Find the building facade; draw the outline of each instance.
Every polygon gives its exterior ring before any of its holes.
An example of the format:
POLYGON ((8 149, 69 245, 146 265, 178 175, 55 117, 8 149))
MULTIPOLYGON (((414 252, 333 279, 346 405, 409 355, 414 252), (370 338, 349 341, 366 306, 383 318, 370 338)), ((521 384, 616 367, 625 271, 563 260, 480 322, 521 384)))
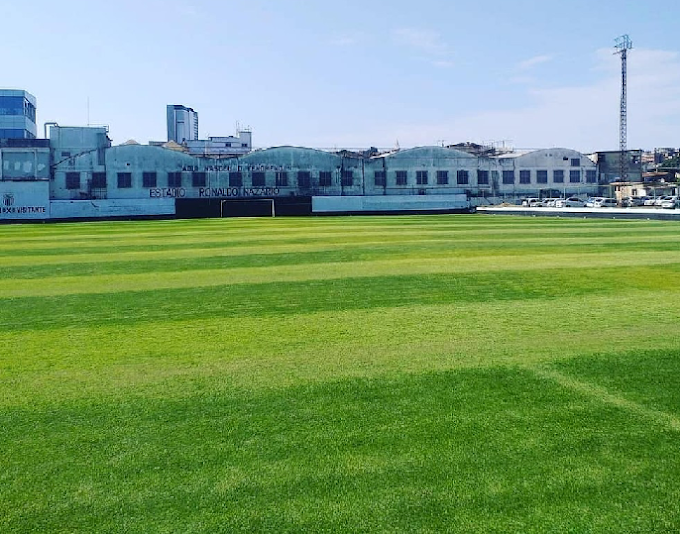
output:
POLYGON ((185 142, 198 140, 199 136, 198 131, 198 113, 191 108, 186 107, 182 105, 168 105, 166 109, 167 113, 167 140, 181 144, 185 142))
POLYGON ((27 92, 22 90, 0 89, 0 139, 35 139, 37 136, 36 113, 36 100, 34 96, 27 92))

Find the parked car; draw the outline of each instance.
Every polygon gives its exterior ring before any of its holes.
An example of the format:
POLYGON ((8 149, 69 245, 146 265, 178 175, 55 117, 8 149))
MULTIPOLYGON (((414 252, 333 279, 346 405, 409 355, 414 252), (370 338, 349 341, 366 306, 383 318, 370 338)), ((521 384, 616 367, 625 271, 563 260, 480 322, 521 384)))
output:
POLYGON ((562 199, 554 198, 546 198, 548 199, 544 199, 544 206, 549 207, 556 207, 556 202, 562 199))
POLYGON ((536 197, 530 197, 522 200, 522 206, 527 207, 537 207, 537 203, 538 204, 542 206, 542 203, 540 199, 536 197))
POLYGON ((595 205, 596 203, 601 201, 604 197, 591 197, 587 199, 585 206, 588 207, 596 207, 595 205))
POLYGON ((645 201, 649 197, 637 197, 630 196, 622 198, 622 206, 627 207, 636 207, 643 206, 645 201))
POLYGON ((617 207, 618 203, 616 199, 614 198, 602 198, 599 200, 595 201, 594 206, 595 207, 599 208, 612 207, 617 207))
POLYGON ((659 207, 663 204, 663 202, 671 198, 670 196, 660 196, 662 197, 657 197, 655 201, 654 206, 659 207))
POLYGON ((644 206, 654 206, 656 201, 656 197, 647 197, 647 198, 644 202, 644 206))
POLYGON ((670 196, 660 204, 662 208, 670 209, 674 209, 680 206, 679 196, 670 196))
POLYGON ((558 199, 555 203, 555 207, 585 207, 585 202, 581 199, 577 197, 570 197, 565 199, 558 199))

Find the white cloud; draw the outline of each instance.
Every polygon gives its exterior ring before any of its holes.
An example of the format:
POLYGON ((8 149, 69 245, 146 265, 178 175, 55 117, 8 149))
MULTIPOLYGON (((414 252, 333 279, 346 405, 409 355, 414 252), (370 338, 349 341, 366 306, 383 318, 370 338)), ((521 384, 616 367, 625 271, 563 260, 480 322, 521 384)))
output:
POLYGON ((546 55, 539 55, 520 62, 518 65, 519 70, 524 71, 529 70, 536 66, 544 63, 549 62, 553 59, 552 56, 546 55))
MULTIPOLYGON (((399 138, 403 146, 432 145, 439 139, 446 139, 452 142, 504 140, 518 148, 547 148, 556 146, 576 149, 585 152, 618 149, 621 82, 621 66, 620 57, 607 50, 594 53, 594 64, 590 74, 598 74, 592 82, 551 88, 528 86, 526 92, 531 103, 521 108, 487 110, 436 122, 391 124, 373 133, 375 141, 399 138)), ((628 58, 628 147, 646 149, 664 146, 679 146, 680 133, 680 53, 666 51, 637 49, 630 52, 628 58)))
POLYGON ((447 53, 449 49, 448 45, 442 41, 440 34, 434 30, 413 28, 401 28, 393 30, 393 35, 397 43, 401 44, 431 55, 443 55, 447 53))

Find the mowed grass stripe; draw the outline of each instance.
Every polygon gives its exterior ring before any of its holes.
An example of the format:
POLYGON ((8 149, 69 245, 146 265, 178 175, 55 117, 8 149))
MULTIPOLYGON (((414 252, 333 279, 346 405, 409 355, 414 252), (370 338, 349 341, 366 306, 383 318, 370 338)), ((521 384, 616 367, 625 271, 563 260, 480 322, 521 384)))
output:
POLYGON ((677 524, 679 463, 663 461, 677 454, 676 436, 638 416, 565 389, 521 369, 492 368, 451 371, 375 379, 353 379, 246 395, 233 391, 195 393, 180 401, 164 397, 149 399, 131 397, 119 404, 90 400, 41 409, 7 411, 0 414, 0 423, 7 430, 0 439, 5 451, 0 498, 0 525, 6 531, 73 531, 182 532, 246 531, 250 532, 359 531, 459 532, 672 532, 677 524))
MULTIPOLYGON (((586 234, 603 237, 616 236, 623 227, 613 221, 600 225, 586 225, 569 221, 551 223, 543 221, 512 225, 476 226, 461 225, 456 219, 448 223, 440 219, 437 224, 402 224, 391 226, 385 223, 379 225, 370 219, 368 224, 344 225, 336 223, 335 227, 319 227, 317 223, 307 223, 318 219, 298 219, 284 227, 278 221, 269 221, 247 228, 230 225, 228 221, 216 221, 220 225, 199 230, 176 232, 162 232, 163 226, 153 233, 141 231, 128 235, 121 227, 121 232, 111 231, 101 235, 93 233, 83 234, 75 231, 68 237, 58 234, 50 238, 41 237, 33 240, 28 236, 12 237, 6 234, 2 239, 14 250, 29 253, 36 250, 46 252, 52 249, 61 249, 65 247, 83 247, 93 250, 111 248, 143 246, 185 246, 189 243, 245 243, 254 241, 260 243, 294 239, 310 242, 322 240, 337 241, 332 238, 353 241, 369 238, 392 239, 406 236, 437 237, 448 235, 464 238, 493 238, 515 234, 522 230, 529 231, 535 236, 549 237, 556 234, 577 237, 586 234), (394 230, 398 230, 399 234, 395 235, 394 230)), ((633 233, 666 231, 675 236, 672 224, 660 226, 656 223, 629 221, 625 231, 633 233)), ((0 256, 7 254, 7 250, 0 250, 0 256)))
MULTIPOLYGON (((488 244, 480 241, 436 241, 421 240, 413 242, 403 241, 393 245, 382 242, 366 243, 359 245, 338 244, 334 246, 285 245, 265 247, 251 247, 219 249, 201 249, 124 253, 111 253, 99 255, 73 255, 64 250, 64 255, 35 257, 26 256, 14 258, 10 267, 7 262, 0 261, 0 279, 32 279, 63 276, 79 276, 204 270, 275 266, 417 258, 425 263, 435 258, 488 256, 488 244)), ((629 252, 677 250, 680 246, 680 236, 675 247, 665 239, 656 241, 645 239, 603 243, 601 239, 585 240, 525 240, 521 243, 513 240, 494 243, 495 256, 524 256, 528 254, 564 254, 572 252, 595 254, 620 250, 623 242, 629 252)))
POLYGON ((623 287, 642 302, 659 298, 666 300, 680 293, 680 263, 668 266, 599 268, 537 270, 467 273, 360 277, 251 284, 240 284, 141 291, 121 291, 113 293, 77 294, 13 298, 0 307, 0 331, 43 329, 75 325, 135 324, 139 322, 161 322, 165 320, 220 317, 283 316, 313 312, 357 309, 406 307, 417 305, 569 298, 581 296, 585 297, 619 293, 623 287))
POLYGON ((0 300, 4 299, 29 296, 50 296, 76 294, 116 293, 122 291, 142 291, 146 290, 278 282, 287 282, 387 276, 461 273, 483 271, 500 273, 509 270, 530 270, 559 269, 565 266, 599 268, 623 266, 630 267, 680 264, 680 250, 674 251, 655 251, 633 254, 628 251, 588 255, 571 253, 557 255, 549 254, 515 257, 511 258, 492 256, 468 258, 449 257, 424 260, 419 258, 402 260, 387 260, 276 266, 252 268, 214 269, 177 272, 98 275, 78 277, 48 277, 37 280, 0 280, 0 300))
POLYGON ((448 236, 436 239, 427 238, 407 239, 403 236, 392 240, 322 243, 288 243, 270 244, 266 246, 242 243, 238 246, 228 241, 198 248, 199 244, 161 247, 154 246, 152 251, 147 246, 140 250, 127 248, 112 250, 109 246, 103 251, 91 248, 89 253, 83 253, 82 248, 77 248, 78 253, 73 253, 74 248, 51 249, 45 254, 37 251, 0 257, 0 277, 30 277, 31 268, 66 265, 91 264, 93 268, 108 269, 105 263, 124 262, 131 264, 147 261, 178 260, 192 259, 199 263, 201 259, 222 258, 226 261, 245 256, 261 256, 280 257, 284 255, 324 253, 350 257, 360 254, 377 258, 388 255, 399 257, 417 255, 421 257, 451 255, 487 255, 490 243, 497 254, 523 254, 540 253, 547 249, 565 252, 574 247, 592 252, 604 252, 625 245, 627 250, 677 250, 680 240, 680 234, 660 235, 636 234, 615 238, 589 235, 576 237, 516 237, 499 240, 491 237, 468 239, 452 238, 448 236))
POLYGON ((32 331, 30 335, 17 330, 0 334, 6 357, 0 361, 2 403, 15 404, 58 403, 65 399, 104 395, 116 397, 121 396, 181 397, 197 390, 284 388, 294 385, 350 377, 375 377, 387 374, 501 365, 532 365, 597 353, 630 353, 637 346, 653 346, 658 349, 679 351, 678 337, 660 336, 650 326, 668 314, 680 315, 680 301, 670 306, 660 293, 649 293, 644 318, 637 314, 614 317, 612 311, 623 305, 632 309, 640 304, 640 294, 564 298, 557 300, 498 301, 330 311, 282 316, 174 318, 123 325, 105 324, 99 326, 72 324, 66 327, 32 331))

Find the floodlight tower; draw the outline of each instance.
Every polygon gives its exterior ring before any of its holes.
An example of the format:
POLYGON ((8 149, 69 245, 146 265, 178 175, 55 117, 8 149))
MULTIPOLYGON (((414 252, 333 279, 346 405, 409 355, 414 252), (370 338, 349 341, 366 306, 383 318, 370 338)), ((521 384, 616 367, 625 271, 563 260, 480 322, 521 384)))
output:
POLYGON ((628 181, 627 135, 627 51, 632 49, 632 42, 627 34, 618 37, 615 41, 616 54, 620 54, 622 65, 621 70, 622 76, 620 110, 620 130, 619 181, 624 182, 628 181))

